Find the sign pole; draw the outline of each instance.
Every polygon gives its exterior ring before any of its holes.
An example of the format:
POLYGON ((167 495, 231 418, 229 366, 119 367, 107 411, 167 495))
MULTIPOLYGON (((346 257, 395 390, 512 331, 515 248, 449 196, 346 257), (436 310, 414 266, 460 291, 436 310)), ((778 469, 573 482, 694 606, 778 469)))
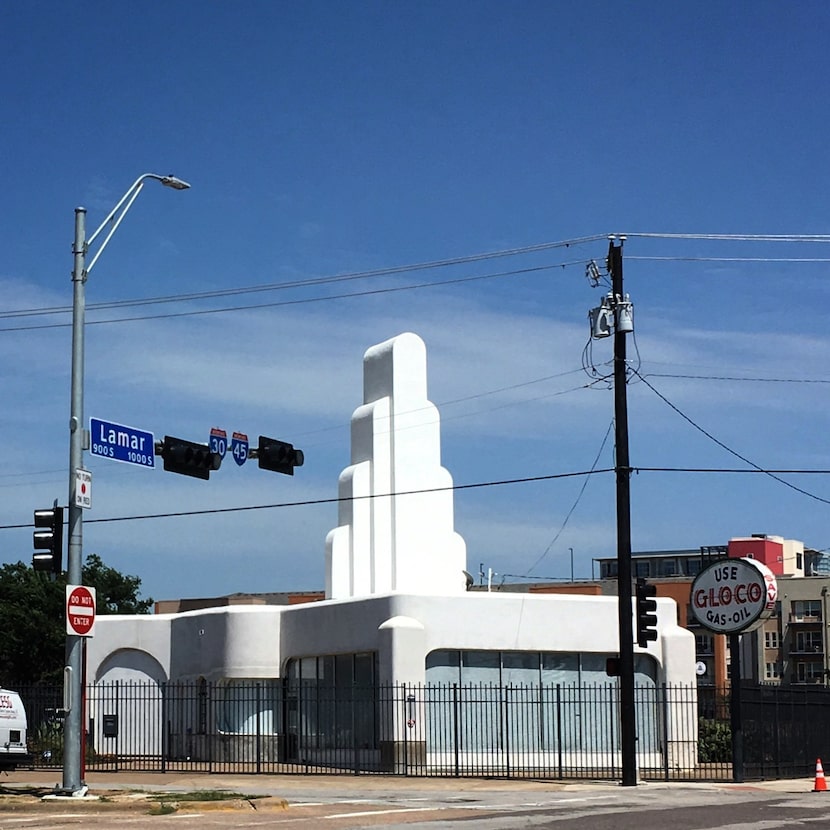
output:
POLYGON ((80 763, 81 781, 85 780, 86 764, 87 736, 87 726, 88 720, 86 711, 87 697, 87 642, 86 638, 82 638, 82 679, 81 686, 82 690, 81 701, 81 725, 80 736, 81 740, 80 751, 80 763))
POLYGON ((742 725, 741 696, 741 674, 740 633, 736 632, 729 635, 731 677, 730 710, 731 732, 731 742, 733 773, 733 782, 738 783, 744 783, 744 753, 742 725))
MULTIPOLYGON (((68 513, 67 577, 68 584, 78 585, 82 584, 83 536, 83 508, 79 506, 76 496, 76 471, 83 468, 84 433, 83 424, 85 286, 87 276, 86 261, 87 243, 85 225, 86 208, 78 207, 75 211, 74 263, 72 276, 73 294, 71 379, 69 486, 68 513)), ((80 754, 82 677, 81 654, 81 637, 74 633, 68 633, 66 639, 64 681, 64 698, 71 703, 65 715, 64 728, 63 791, 72 794, 85 792, 82 779, 80 754)))
POLYGON ((742 691, 741 634, 757 629, 774 611, 778 594, 777 581, 774 574, 766 565, 748 557, 736 558, 727 557, 712 563, 699 572, 692 583, 690 608, 693 615, 702 626, 710 631, 728 635, 730 654, 730 714, 733 781, 742 784, 745 776, 743 732, 742 727, 742 691))
MULTIPOLYGON (((75 209, 72 282, 73 286, 69 456, 67 578, 68 584, 81 585, 83 562, 83 507, 76 493, 76 471, 83 468, 83 454, 88 436, 84 428, 84 355, 85 285, 88 275, 118 227, 143 186, 145 180, 154 179, 176 190, 185 190, 191 185, 174 176, 143 173, 132 185, 98 228, 88 238, 86 232, 86 209, 80 206, 75 209), (87 263, 88 248, 107 227, 108 231, 91 260, 87 263)), ((84 795, 87 788, 83 782, 79 752, 81 727, 81 638, 69 632, 66 639, 64 678, 64 698, 69 705, 64 724, 63 791, 72 795, 84 795)))

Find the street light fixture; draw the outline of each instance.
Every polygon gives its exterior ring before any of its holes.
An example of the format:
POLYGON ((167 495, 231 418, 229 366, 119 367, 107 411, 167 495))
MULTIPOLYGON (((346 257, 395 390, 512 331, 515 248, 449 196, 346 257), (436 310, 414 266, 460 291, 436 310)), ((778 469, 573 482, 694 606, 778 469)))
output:
MULTIPOLYGON (((139 176, 93 234, 87 238, 85 228, 86 209, 82 207, 75 208, 75 231, 73 247, 73 294, 70 431, 67 574, 68 584, 82 585, 83 542, 82 538, 83 510, 76 502, 76 471, 83 468, 83 451, 89 447, 88 435, 83 427, 85 285, 88 275, 143 187, 145 181, 153 179, 176 190, 185 190, 191 185, 174 176, 146 173, 139 176), (90 262, 86 263, 88 248, 108 226, 108 231, 90 262)), ((64 730, 63 791, 72 795, 83 795, 87 790, 81 779, 82 741, 82 637, 67 633, 66 644, 66 665, 64 671, 64 707, 66 711, 64 730)))

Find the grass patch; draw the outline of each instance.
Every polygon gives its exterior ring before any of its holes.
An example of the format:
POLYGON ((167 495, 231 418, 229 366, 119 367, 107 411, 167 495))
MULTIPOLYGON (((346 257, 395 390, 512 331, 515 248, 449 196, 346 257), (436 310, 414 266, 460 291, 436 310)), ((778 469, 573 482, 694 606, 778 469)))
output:
POLYGON ((181 807, 186 804, 191 804, 240 800, 251 801, 265 796, 222 790, 198 790, 186 792, 164 792, 151 794, 147 796, 148 801, 157 802, 149 811, 149 815, 169 815, 176 812, 181 807))
POLYGON ((232 800, 252 800, 265 797, 261 795, 247 794, 222 790, 202 790, 196 791, 177 793, 170 792, 151 795, 149 799, 163 804, 171 802, 212 802, 232 800))
POLYGON ((151 815, 155 816, 160 815, 169 815, 174 813, 177 811, 177 807, 172 804, 166 803, 161 803, 147 811, 151 815))

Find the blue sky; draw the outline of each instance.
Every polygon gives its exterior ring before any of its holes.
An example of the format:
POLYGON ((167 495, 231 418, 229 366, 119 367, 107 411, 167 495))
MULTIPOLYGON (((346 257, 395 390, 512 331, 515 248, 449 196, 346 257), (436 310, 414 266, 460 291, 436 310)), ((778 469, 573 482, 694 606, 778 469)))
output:
MULTIPOLYGON (((826 435, 828 271, 826 45, 830 11, 824 3, 730 3, 387 2, 87 3, 81 8, 33 0, 2 8, 4 93, 0 353, 4 446, 0 485, 0 562, 31 561, 31 521, 33 509, 67 501, 72 210, 82 204, 94 230, 140 173, 174 173, 193 185, 180 194, 148 182, 87 281, 85 415, 205 442, 213 426, 288 439, 305 450, 306 464, 293 479, 227 461, 207 482, 86 456, 93 478, 93 508, 85 514, 84 551, 142 579, 144 595, 161 598, 322 588, 325 534, 337 523, 334 503, 114 522, 105 519, 334 499, 339 472, 349 463, 348 423, 360 401, 364 349, 403 331, 416 331, 428 345, 429 395, 442 412, 442 461, 459 485, 581 471, 612 466, 613 390, 581 372, 588 311, 602 296, 584 277, 588 261, 603 265, 610 233, 625 233, 625 283, 635 305, 636 334, 628 353, 647 381, 628 386, 632 466, 708 469, 749 467, 713 439, 764 469, 830 470, 826 435), (521 253, 314 286, 308 280, 502 252, 521 253), (815 236, 792 242, 687 238, 696 234, 815 236), (199 299, 192 294, 290 283, 305 285, 199 299), (95 310, 95 304, 162 297, 173 302, 95 310), (13 311, 63 308, 53 315, 9 317, 13 311), (564 247, 526 250, 547 243, 587 239, 564 247)), ((577 577, 591 575, 593 559, 615 553, 614 479, 607 474, 570 478, 457 491, 456 526, 467 542, 469 571, 491 568, 499 575, 569 576, 572 547, 577 577)), ((800 539, 813 548, 830 547, 828 475, 782 475, 815 499, 761 475, 640 472, 631 479, 633 549, 693 548, 759 532, 800 539)), ((611 341, 592 343, 597 368, 611 358, 611 341)))

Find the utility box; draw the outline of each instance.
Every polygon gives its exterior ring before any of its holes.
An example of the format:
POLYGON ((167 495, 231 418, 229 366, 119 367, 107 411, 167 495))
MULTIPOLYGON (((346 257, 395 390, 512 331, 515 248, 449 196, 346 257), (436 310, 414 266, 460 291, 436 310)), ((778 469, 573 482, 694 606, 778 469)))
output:
POLYGON ((102 732, 104 737, 109 738, 115 738, 118 734, 118 716, 115 714, 104 714, 102 717, 102 732))

